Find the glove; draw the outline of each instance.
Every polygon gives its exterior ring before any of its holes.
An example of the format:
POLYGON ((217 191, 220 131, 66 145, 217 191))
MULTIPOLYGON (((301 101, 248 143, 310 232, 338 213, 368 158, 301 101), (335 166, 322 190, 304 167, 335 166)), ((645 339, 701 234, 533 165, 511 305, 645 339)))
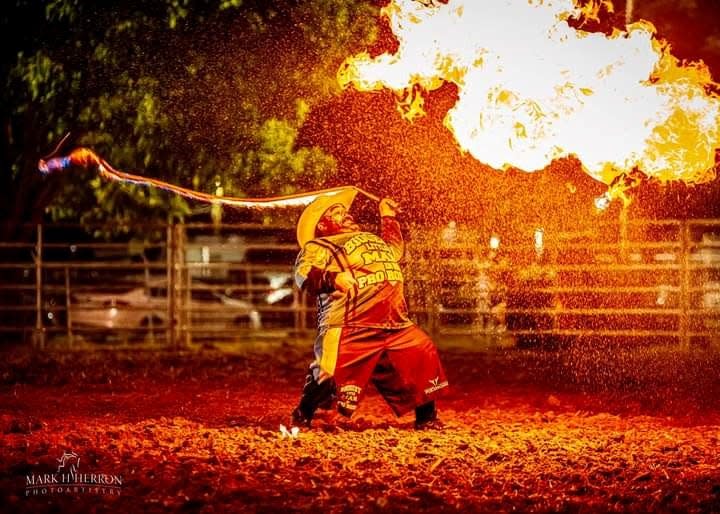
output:
POLYGON ((344 271, 346 272, 341 272, 336 275, 334 283, 337 290, 331 296, 338 297, 342 296, 357 285, 357 282, 350 271, 344 271))
POLYGON ((383 198, 379 204, 379 208, 380 216, 383 217, 387 216, 394 217, 401 211, 399 204, 395 201, 389 198, 383 198))

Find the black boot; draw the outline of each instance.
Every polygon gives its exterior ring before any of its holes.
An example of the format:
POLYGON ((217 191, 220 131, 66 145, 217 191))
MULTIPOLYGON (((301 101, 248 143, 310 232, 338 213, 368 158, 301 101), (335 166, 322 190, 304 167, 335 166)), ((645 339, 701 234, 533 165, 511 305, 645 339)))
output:
POLYGON ((429 402, 415 408, 415 422, 414 426, 416 430, 437 429, 444 428, 442 423, 438 418, 434 400, 429 402))
POLYGON ((317 382, 312 373, 307 375, 301 398, 299 404, 293 411, 291 415, 293 425, 309 427, 316 411, 320 406, 325 407, 331 404, 335 393, 335 381, 331 378, 326 380, 321 383, 317 382))

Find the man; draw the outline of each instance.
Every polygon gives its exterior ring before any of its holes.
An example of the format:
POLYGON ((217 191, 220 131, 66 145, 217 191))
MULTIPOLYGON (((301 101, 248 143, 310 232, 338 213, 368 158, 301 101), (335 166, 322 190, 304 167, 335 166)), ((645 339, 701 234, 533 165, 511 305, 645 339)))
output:
POLYGON ((297 236, 301 249, 295 265, 295 279, 300 288, 318 297, 318 335, 314 344, 315 361, 311 364, 299 405, 293 412, 293 423, 309 425, 319 405, 328 405, 336 394, 338 411, 349 418, 355 411, 369 381, 373 383, 397 416, 415 409, 415 426, 419 429, 438 426, 435 398, 446 390, 448 384, 435 347, 430 338, 409 319, 403 291, 403 276, 398 263, 403 256, 404 244, 399 224, 395 218, 399 206, 391 199, 383 199, 379 205, 381 220, 381 237, 361 230, 348 211, 358 190, 349 188, 331 196, 320 197, 306 208, 298 221, 297 236))

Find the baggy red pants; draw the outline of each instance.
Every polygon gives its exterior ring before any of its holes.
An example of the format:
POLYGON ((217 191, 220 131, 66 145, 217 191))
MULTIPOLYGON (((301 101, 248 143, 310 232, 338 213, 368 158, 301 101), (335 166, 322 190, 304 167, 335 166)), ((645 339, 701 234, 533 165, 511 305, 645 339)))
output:
POLYGON ((399 329, 388 329, 357 327, 331 328, 318 335, 315 345, 316 360, 311 367, 319 380, 333 376, 336 382, 338 395, 338 410, 349 417, 355 411, 370 379, 396 415, 400 416, 420 405, 427 403, 446 391, 448 383, 434 344, 428 335, 415 325, 399 329))

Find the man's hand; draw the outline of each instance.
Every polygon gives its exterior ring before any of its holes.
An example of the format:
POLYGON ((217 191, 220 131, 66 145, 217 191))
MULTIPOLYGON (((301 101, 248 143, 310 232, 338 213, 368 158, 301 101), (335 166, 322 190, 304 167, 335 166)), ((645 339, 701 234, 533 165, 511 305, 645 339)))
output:
POLYGON ((357 282, 350 271, 344 271, 346 272, 341 272, 336 275, 334 284, 338 292, 345 293, 356 286, 357 282))
POLYGON ((401 211, 398 203, 390 198, 383 198, 379 204, 379 212, 381 217, 387 216, 394 217, 401 211))

